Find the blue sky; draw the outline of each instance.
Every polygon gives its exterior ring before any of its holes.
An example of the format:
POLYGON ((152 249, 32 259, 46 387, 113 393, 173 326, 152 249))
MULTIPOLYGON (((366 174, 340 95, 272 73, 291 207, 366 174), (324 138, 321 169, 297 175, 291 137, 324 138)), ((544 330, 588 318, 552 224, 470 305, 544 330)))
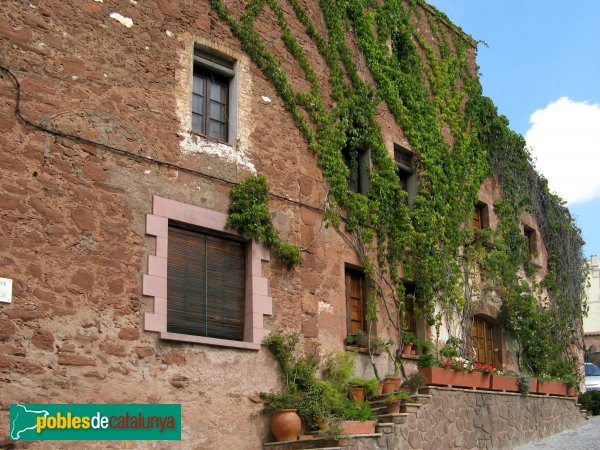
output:
POLYGON ((526 137, 539 171, 547 177, 551 188, 567 201, 586 242, 584 256, 600 255, 600 0, 579 0, 575 3, 559 0, 428 0, 476 40, 484 41, 489 47, 479 44, 478 58, 484 94, 492 98, 501 113, 507 116, 513 129, 526 137))

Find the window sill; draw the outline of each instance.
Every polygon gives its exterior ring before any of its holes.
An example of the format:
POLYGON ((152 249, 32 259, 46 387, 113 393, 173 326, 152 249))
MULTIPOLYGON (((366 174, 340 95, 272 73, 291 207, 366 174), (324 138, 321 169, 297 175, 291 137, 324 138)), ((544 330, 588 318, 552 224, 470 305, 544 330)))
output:
POLYGON ((233 143, 232 145, 229 141, 224 141, 207 136, 192 130, 189 131, 190 136, 196 137, 197 138, 201 138, 211 143, 217 144, 221 144, 233 147, 233 143))
POLYGON ((182 334, 166 332, 161 332, 160 337, 163 339, 202 344, 225 347, 252 350, 260 350, 261 346, 259 343, 248 342, 244 341, 237 341, 222 339, 182 334))
POLYGON ((415 355, 401 354, 401 355, 400 359, 407 360, 418 361, 420 357, 420 355, 415 355))
MULTIPOLYGON (((345 345, 344 348, 347 351, 358 352, 356 353, 370 354, 369 349, 366 347, 353 346, 345 345)), ((373 354, 375 355, 379 355, 382 353, 379 351, 374 351, 373 354)))

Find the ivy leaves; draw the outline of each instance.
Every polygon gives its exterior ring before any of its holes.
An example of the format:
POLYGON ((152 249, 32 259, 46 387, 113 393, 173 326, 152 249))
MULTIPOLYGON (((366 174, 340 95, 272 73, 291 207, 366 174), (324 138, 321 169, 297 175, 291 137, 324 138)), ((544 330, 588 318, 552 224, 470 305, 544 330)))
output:
POLYGON ((286 263, 290 268, 301 263, 301 252, 299 247, 290 243, 283 242, 272 223, 271 216, 268 206, 269 192, 266 176, 253 176, 232 188, 230 192, 231 202, 227 222, 227 226, 234 229, 242 236, 263 244, 274 251, 276 257, 286 263))

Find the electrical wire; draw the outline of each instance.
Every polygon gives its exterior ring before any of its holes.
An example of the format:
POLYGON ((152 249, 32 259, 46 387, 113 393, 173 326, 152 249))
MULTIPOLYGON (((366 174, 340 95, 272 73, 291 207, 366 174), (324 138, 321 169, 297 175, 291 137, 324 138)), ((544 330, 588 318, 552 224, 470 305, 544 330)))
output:
MULTIPOLYGON (((21 101, 21 85, 19 81, 12 71, 4 66, 0 66, 0 70, 8 75, 14 81, 16 92, 14 113, 23 124, 43 132, 54 136, 72 140, 81 143, 100 147, 112 153, 139 161, 147 162, 162 166, 194 175, 217 181, 230 185, 236 185, 239 183, 173 163, 139 154, 103 143, 43 126, 35 123, 23 116, 20 109, 21 101)), ((324 209, 306 204, 275 193, 269 192, 270 196, 296 205, 317 211, 321 213, 325 213, 324 209)))

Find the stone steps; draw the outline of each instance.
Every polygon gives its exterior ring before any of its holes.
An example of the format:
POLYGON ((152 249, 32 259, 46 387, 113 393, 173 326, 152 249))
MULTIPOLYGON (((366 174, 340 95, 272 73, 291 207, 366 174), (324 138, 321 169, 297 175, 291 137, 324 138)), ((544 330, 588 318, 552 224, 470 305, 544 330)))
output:
POLYGON ((387 423, 400 424, 407 423, 408 419, 409 413, 399 413, 395 414, 381 414, 378 419, 380 424, 383 423, 387 423))
POLYGON ((332 438, 325 438, 316 436, 309 439, 301 439, 289 441, 271 442, 263 444, 263 450, 270 450, 324 450, 326 449, 331 450, 335 449, 354 450, 352 446, 340 445, 339 442, 332 438))

